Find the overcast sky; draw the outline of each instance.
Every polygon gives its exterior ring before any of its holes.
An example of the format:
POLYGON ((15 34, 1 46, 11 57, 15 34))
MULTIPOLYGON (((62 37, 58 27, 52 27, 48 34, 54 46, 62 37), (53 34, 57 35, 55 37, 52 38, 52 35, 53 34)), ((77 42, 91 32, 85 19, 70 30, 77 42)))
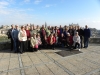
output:
POLYGON ((17 25, 25 24, 29 23, 37 25, 37 24, 40 25, 44 24, 45 22, 46 21, 48 25, 68 25, 72 23, 78 24, 77 23, 81 26, 89 25, 88 26, 90 27, 100 29, 100 0, 0 0, 0 25, 4 25, 19 24, 17 25))

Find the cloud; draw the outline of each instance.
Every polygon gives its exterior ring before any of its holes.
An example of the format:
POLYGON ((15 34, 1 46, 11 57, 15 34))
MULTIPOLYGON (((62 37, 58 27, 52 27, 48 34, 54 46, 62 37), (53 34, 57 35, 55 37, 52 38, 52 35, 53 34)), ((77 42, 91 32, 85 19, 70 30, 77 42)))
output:
POLYGON ((45 7, 51 7, 53 5, 47 4, 46 3, 45 7))
POLYGON ((100 21, 91 21, 94 23, 100 23, 100 21))
POLYGON ((16 0, 6 0, 11 3, 15 3, 16 0))
POLYGON ((34 3, 34 4, 38 4, 43 1, 41 0, 35 0, 34 3))
POLYGON ((12 23, 15 24, 19 24, 30 23, 34 20, 37 15, 32 14, 28 14, 26 11, 31 9, 10 9, 8 10, 3 10, 1 11, 0 9, 0 16, 2 19, 0 22, 0 24, 12 24, 12 23), (5 22, 6 20, 6 23, 5 22))
POLYGON ((46 4, 45 6, 46 8, 54 6, 56 6, 56 4, 46 4))
POLYGON ((7 8, 5 7, 9 5, 9 3, 5 1, 1 1, 0 4, 0 8, 7 8))
POLYGON ((26 3, 31 1, 29 0, 24 0, 25 3, 26 1, 26 3))

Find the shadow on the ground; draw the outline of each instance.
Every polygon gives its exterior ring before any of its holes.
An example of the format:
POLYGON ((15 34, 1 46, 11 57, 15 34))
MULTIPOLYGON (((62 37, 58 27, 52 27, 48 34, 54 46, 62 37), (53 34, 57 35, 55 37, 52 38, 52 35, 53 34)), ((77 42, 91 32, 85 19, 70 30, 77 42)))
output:
POLYGON ((0 50, 0 53, 15 53, 9 49, 7 50, 0 50))
MULTIPOLYGON (((55 53, 56 53, 62 56, 63 57, 76 54, 82 53, 82 52, 77 50, 73 50, 69 51, 71 50, 67 48, 55 48, 55 50, 53 51, 57 51, 55 53)), ((12 51, 9 49, 7 50, 0 50, 0 53, 14 53, 14 51, 12 51)), ((54 50, 52 49, 44 48, 46 49, 42 48, 41 50, 54 50)), ((28 52, 33 52, 31 51, 25 51, 28 52)), ((54 53, 54 52, 50 52, 50 53, 54 53)), ((48 53, 48 52, 47 51, 47 53, 48 53)))
POLYGON ((61 50, 63 51, 55 52, 55 53, 63 57, 64 57, 77 54, 82 53, 83 53, 83 52, 76 50, 68 51, 70 50, 61 50))

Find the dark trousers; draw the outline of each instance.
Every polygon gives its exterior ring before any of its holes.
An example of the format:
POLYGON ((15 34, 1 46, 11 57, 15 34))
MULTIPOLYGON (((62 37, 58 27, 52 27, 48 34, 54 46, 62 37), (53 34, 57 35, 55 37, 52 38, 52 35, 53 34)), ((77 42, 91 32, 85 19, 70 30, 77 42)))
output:
POLYGON ((87 48, 88 46, 89 38, 88 37, 84 37, 84 47, 87 48))
POLYGON ((38 51, 38 48, 32 48, 31 46, 31 51, 34 52, 34 51, 38 51))
POLYGON ((26 45, 26 41, 21 41, 20 44, 20 51, 21 53, 25 52, 27 48, 26 45))
POLYGON ((11 52, 14 48, 14 41, 11 37, 10 41, 11 39, 11 52))
POLYGON ((76 42, 75 45, 75 50, 77 47, 77 45, 80 50, 80 44, 76 42))
POLYGON ((44 38, 43 40, 42 38, 42 47, 45 48, 47 47, 47 43, 44 38))
POLYGON ((41 49, 42 47, 42 45, 38 45, 38 49, 41 49))
POLYGON ((83 37, 81 35, 80 38, 81 42, 80 47, 83 48, 83 37))
POLYGON ((68 41, 67 42, 67 48, 72 49, 73 48, 71 43, 68 41))
POLYGON ((28 40, 27 39, 26 44, 27 51, 30 51, 30 40, 28 40))
POLYGON ((61 44, 63 48, 67 43, 65 42, 67 41, 61 41, 61 44))
POLYGON ((14 39, 14 50, 15 52, 19 52, 19 40, 15 38, 14 39))
POLYGON ((55 43, 51 44, 53 45, 48 44, 48 47, 52 49, 56 48, 55 47, 55 43))

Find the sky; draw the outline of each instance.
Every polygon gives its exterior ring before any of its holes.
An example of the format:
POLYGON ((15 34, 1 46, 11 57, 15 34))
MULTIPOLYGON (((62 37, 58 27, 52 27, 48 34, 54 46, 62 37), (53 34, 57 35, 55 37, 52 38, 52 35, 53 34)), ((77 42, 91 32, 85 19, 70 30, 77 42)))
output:
POLYGON ((30 24, 30 23, 36 25, 41 25, 45 24, 46 21, 47 25, 55 26, 58 25, 56 26, 63 25, 61 26, 72 24, 72 23, 77 24, 77 22, 80 26, 85 27, 83 26, 87 25, 92 28, 95 28, 100 29, 100 0, 0 0, 0 25, 8 25, 15 24, 19 25, 30 24))

